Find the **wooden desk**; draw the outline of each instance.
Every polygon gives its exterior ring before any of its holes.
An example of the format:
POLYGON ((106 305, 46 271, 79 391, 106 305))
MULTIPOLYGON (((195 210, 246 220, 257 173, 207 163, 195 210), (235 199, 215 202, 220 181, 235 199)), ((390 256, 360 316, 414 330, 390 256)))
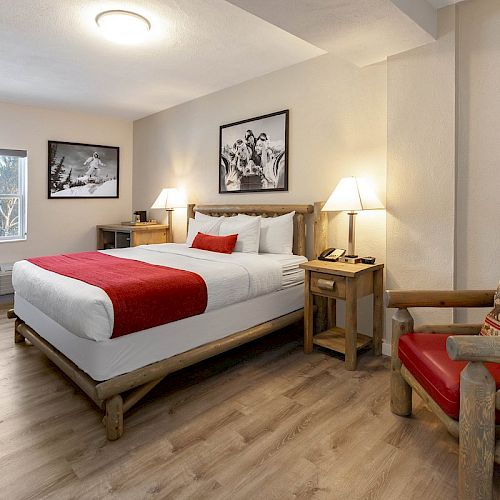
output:
POLYGON ((376 356, 381 354, 383 327, 383 264, 354 264, 314 260, 300 265, 305 271, 304 345, 304 352, 308 354, 312 352, 314 344, 345 354, 345 365, 347 370, 355 370, 357 365, 357 350, 371 345, 376 356), (357 305, 358 299, 371 294, 374 294, 373 307, 373 338, 357 332, 357 305), (321 297, 328 300, 328 328, 314 336, 314 322, 313 313, 314 297, 321 297), (336 299, 346 300, 345 328, 336 327, 336 299))
POLYGON ((171 241, 169 226, 160 224, 150 225, 133 225, 110 224, 106 225, 101 225, 97 226, 97 249, 100 250, 104 249, 132 247, 145 244, 166 243, 171 241))

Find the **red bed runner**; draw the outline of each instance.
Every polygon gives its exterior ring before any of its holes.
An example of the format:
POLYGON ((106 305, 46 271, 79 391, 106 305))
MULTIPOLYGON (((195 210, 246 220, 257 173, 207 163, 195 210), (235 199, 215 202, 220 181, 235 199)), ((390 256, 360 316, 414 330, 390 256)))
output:
POLYGON ((113 305, 114 313, 114 326, 112 338, 117 337, 203 313, 206 309, 208 297, 206 284, 201 276, 195 273, 178 269, 145 263, 140 261, 116 257, 98 252, 77 253, 27 259, 30 262, 44 269, 99 287, 107 293, 113 305))

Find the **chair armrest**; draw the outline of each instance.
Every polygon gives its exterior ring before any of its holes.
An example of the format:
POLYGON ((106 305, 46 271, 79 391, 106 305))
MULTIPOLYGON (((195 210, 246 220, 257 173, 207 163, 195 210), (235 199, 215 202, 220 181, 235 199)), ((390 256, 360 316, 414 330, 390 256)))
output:
POLYGON ((486 307, 493 306, 495 290, 401 290, 387 290, 387 307, 392 308, 427 307, 486 307))
POLYGON ((446 346, 449 357, 453 360, 460 361, 489 362, 500 363, 500 337, 496 336, 465 336, 452 336, 448 338, 446 346))
POLYGON ((414 333, 440 333, 458 335, 478 335, 482 327, 482 324, 466 324, 456 323, 454 324, 432 325, 419 325, 414 328, 414 333))

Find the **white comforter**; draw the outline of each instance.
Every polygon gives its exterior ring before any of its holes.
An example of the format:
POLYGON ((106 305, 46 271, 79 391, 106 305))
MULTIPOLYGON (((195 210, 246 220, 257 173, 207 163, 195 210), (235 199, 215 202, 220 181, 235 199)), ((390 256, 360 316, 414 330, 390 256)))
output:
MULTIPOLYGON (((219 308, 278 290, 283 286, 283 270, 286 264, 283 260, 272 256, 246 253, 222 254, 189 248, 183 244, 160 244, 104 251, 102 252, 111 255, 194 272, 200 275, 207 285, 208 297, 207 311, 219 308)), ((110 339, 113 331, 114 317, 112 302, 106 293, 101 289, 78 280, 48 271, 24 260, 15 263, 13 273, 13 283, 15 292, 71 332, 81 337, 99 341, 110 339)))

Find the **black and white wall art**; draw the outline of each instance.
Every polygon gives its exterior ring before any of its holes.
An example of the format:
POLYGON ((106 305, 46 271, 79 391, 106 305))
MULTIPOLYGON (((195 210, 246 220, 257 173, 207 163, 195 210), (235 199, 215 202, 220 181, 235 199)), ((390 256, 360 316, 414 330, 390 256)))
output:
POLYGON ((119 147, 52 141, 48 141, 48 198, 119 198, 119 147))
POLYGON ((220 126, 219 181, 219 193, 233 193, 275 191, 288 191, 288 126, 289 110, 274 113, 220 126))

